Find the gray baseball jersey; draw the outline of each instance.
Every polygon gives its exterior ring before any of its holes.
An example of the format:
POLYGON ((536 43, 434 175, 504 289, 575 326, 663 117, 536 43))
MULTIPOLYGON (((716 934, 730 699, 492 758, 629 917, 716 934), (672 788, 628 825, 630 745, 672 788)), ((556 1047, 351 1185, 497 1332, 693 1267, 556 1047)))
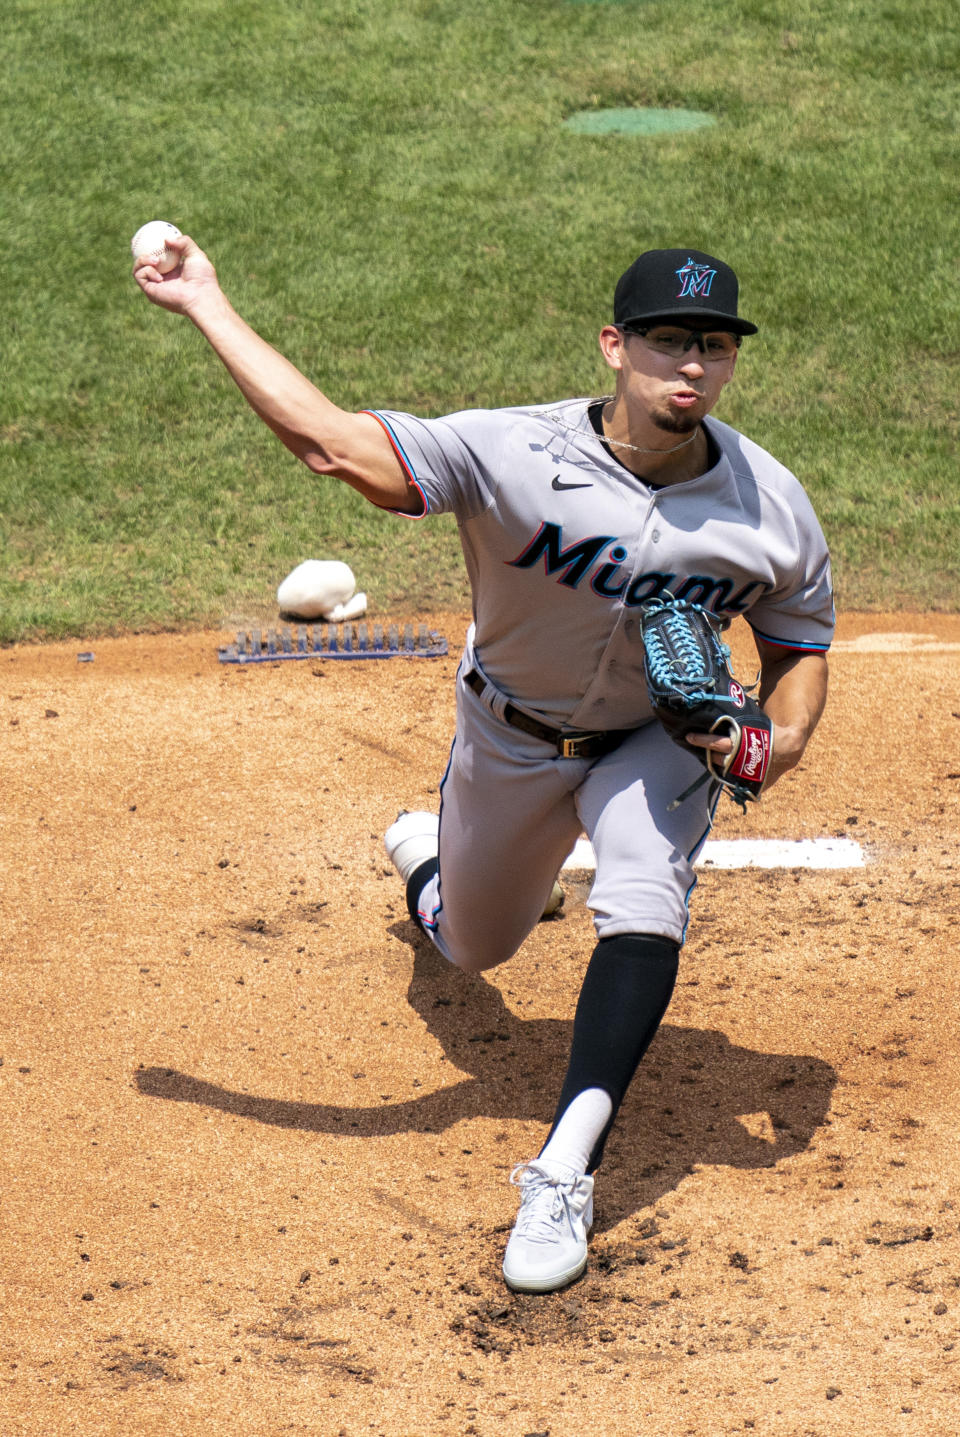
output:
POLYGON ((696 796, 668 818, 667 804, 699 771, 698 761, 650 724, 639 622, 641 604, 663 590, 699 602, 726 620, 742 614, 758 636, 785 649, 823 651, 830 646, 834 622, 829 556, 820 525, 798 480, 758 445, 713 417, 703 421, 717 461, 699 478, 657 489, 631 473, 608 452, 590 421, 587 398, 543 406, 464 412, 430 420, 395 412, 375 412, 428 512, 456 515, 473 596, 474 616, 460 676, 476 668, 487 682, 482 694, 460 692, 457 737, 442 792, 439 880, 425 888, 420 911, 440 948, 459 962, 465 946, 498 944, 506 958, 535 921, 560 863, 582 827, 593 839, 599 867, 591 902, 600 936, 637 930, 682 938, 694 858, 709 829, 711 795, 696 796), (592 763, 562 757, 501 721, 506 700, 551 723, 581 730, 643 728, 626 746, 592 763), (481 900, 469 903, 467 874, 481 900), (490 891, 496 891, 499 917, 491 913, 490 891), (544 771, 533 779, 534 759, 544 771))

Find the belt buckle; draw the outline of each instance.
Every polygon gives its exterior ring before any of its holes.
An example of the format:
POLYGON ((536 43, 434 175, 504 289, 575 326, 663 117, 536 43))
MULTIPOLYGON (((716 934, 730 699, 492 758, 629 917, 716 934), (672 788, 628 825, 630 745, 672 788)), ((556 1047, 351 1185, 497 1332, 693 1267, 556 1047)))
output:
POLYGON ((561 739, 561 756, 565 758, 578 758, 582 756, 580 750, 581 746, 604 738, 604 733, 598 732, 581 733, 574 737, 566 737, 561 739))

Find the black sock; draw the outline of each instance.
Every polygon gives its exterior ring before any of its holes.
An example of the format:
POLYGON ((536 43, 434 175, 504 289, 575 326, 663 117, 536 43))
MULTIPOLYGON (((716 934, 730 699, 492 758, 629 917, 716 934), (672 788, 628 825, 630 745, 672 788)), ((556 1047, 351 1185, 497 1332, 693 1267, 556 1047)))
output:
POLYGON ((588 1172, 594 1172, 602 1157, 604 1144, 630 1082, 669 1005, 678 972, 679 943, 657 935, 627 934, 599 940, 590 960, 577 1004, 569 1064, 554 1117, 551 1134, 574 1097, 589 1088, 600 1088, 609 1094, 614 1109, 591 1154, 588 1172))
POLYGON ((407 881, 405 893, 409 915, 421 930, 423 926, 420 920, 418 910, 420 894, 427 883, 438 871, 438 860, 435 856, 426 860, 414 869, 407 881))

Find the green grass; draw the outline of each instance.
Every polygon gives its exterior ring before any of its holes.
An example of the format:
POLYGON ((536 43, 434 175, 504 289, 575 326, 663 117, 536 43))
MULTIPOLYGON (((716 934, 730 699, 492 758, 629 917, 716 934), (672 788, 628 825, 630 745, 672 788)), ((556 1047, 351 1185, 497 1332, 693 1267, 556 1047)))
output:
POLYGON ((957 165, 960 124, 960 19, 949 0, 876 4, 731 0, 693 10, 660 0, 586 4, 560 0, 408 0, 391 6, 363 0, 199 0, 163 20, 136 7, 83 0, 9 0, 0 24, 6 62, 2 112, 3 379, 0 412, 0 641, 215 623, 270 608, 277 583, 304 557, 346 557, 377 607, 413 610, 467 601, 455 526, 444 520, 414 526, 377 513, 344 488, 310 477, 255 420, 190 325, 148 307, 129 278, 129 236, 146 218, 171 218, 208 249, 237 308, 339 403, 439 413, 467 405, 529 402, 607 388, 595 342, 617 275, 643 247, 688 243, 724 256, 741 272, 743 311, 762 325, 718 411, 797 471, 817 506, 833 550, 841 606, 960 607, 960 494, 955 471, 960 380, 957 165), (716 127, 650 139, 570 134, 561 121, 579 110, 662 105, 709 111, 716 127))

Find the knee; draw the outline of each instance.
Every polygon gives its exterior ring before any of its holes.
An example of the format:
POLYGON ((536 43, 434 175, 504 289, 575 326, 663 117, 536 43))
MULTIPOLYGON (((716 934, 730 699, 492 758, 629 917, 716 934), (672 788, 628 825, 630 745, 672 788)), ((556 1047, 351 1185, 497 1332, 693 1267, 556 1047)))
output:
POLYGON ((491 951, 489 947, 473 949, 468 946, 460 946, 448 955, 449 961, 463 971, 470 973, 478 973, 499 966, 513 956, 513 952, 496 953, 491 951))
POLYGON ((425 921, 418 915, 415 920, 417 924, 447 961, 465 973, 479 973, 498 966, 512 957, 517 945, 497 944, 488 934, 480 933, 464 937, 462 932, 452 931, 449 923, 443 921, 445 915, 441 913, 439 921, 425 921))
POLYGON ((503 921, 503 915, 497 913, 495 898, 485 908, 471 895, 469 902, 450 902, 445 891, 436 922, 435 939, 453 964, 466 972, 476 973, 497 967, 512 958, 529 935, 531 925, 512 916, 510 921, 503 921))

